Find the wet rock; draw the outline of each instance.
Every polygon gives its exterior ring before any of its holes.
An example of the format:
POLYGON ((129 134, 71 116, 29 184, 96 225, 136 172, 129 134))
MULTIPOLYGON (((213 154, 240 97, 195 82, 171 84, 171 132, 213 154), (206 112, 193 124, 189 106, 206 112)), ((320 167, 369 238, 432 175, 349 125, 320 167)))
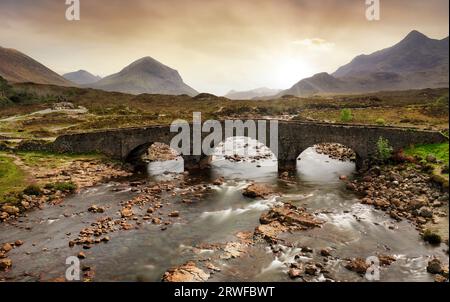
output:
POLYGON ((301 277, 305 272, 304 267, 303 269, 302 265, 297 265, 294 267, 290 268, 290 270, 288 272, 289 277, 292 279, 296 279, 301 277))
POLYGON ((88 211, 92 213, 104 213, 105 211, 106 210, 102 207, 96 206, 98 205, 92 205, 92 206, 88 208, 88 211))
POLYGON ((173 268, 166 272, 162 278, 162 281, 167 282, 203 282, 209 280, 210 274, 197 267, 194 262, 188 262, 180 267, 173 268))
POLYGON ((133 216, 134 214, 131 208, 125 207, 124 209, 123 207, 121 211, 120 211, 122 218, 127 218, 133 216))
POLYGON ((318 274, 319 270, 316 266, 317 265, 311 264, 309 264, 305 266, 305 273, 312 276, 316 276, 318 274))
POLYGON ((347 263, 345 266, 345 268, 351 271, 355 272, 359 274, 365 274, 370 266, 371 265, 367 264, 365 260, 361 258, 355 258, 347 263))
POLYGON ((378 258, 380 262, 380 265, 384 266, 388 266, 392 264, 392 263, 396 261, 396 258, 394 256, 388 255, 378 255, 378 258))
POLYGON ((0 221, 4 221, 4 220, 8 219, 9 215, 7 212, 0 212, 0 221))
POLYGON ((288 227, 283 226, 280 222, 276 221, 275 221, 268 224, 262 224, 258 226, 255 230, 254 234, 255 238, 260 238, 270 242, 272 242, 276 241, 277 236, 282 233, 287 231, 288 227))
POLYGON ((20 213, 20 209, 18 207, 9 205, 4 205, 4 207, 3 205, 1 209, 4 213, 5 212, 10 215, 18 215, 20 213))
POLYGON ((274 194, 273 190, 267 185, 263 184, 252 184, 250 185, 244 189, 243 194, 245 197, 254 198, 264 198, 273 194, 274 194))
POLYGON ((3 258, 5 259, 0 259, 0 271, 4 271, 11 268, 12 266, 12 260, 8 258, 3 258))
POLYGON ((432 218, 433 216, 433 211, 428 207, 421 207, 418 212, 418 213, 421 217, 428 218, 432 218))
POLYGON ((221 269, 212 263, 210 262, 209 261, 206 265, 206 268, 212 271, 216 272, 220 272, 221 270, 221 269))
POLYGON ((331 255, 331 249, 329 248, 324 248, 326 249, 322 249, 320 252, 321 256, 326 257, 332 256, 331 255))
POLYGON ((171 212, 168 216, 172 218, 176 218, 180 216, 180 213, 178 211, 175 211, 171 212))
POLYGON ((11 244, 9 243, 4 243, 1 248, 1 250, 5 252, 6 253, 10 252, 13 248, 11 244))
POLYGON ((263 213, 260 219, 260 224, 269 224, 275 221, 279 222, 281 225, 294 228, 299 227, 303 229, 306 228, 311 228, 320 227, 323 222, 317 219, 313 214, 307 213, 305 209, 297 207, 289 203, 285 203, 283 206, 279 206, 272 208, 268 213, 263 213))
POLYGON ((435 275, 434 277, 434 281, 438 283, 440 283, 447 282, 447 278, 443 277, 445 276, 439 275, 435 275))
POLYGON ((220 186, 224 184, 225 179, 222 177, 219 178, 213 181, 213 185, 220 186))
POLYGON ((157 224, 157 225, 162 223, 162 220, 158 218, 153 218, 152 221, 153 224, 157 224))
POLYGON ((433 258, 433 259, 429 261, 427 267, 427 271, 432 274, 441 274, 443 270, 442 265, 440 260, 436 258, 433 258))
POLYGON ((79 259, 85 259, 86 257, 85 253, 83 252, 79 252, 77 256, 79 259))
POLYGON ((223 259, 227 260, 228 259, 237 258, 241 256, 246 250, 246 246, 243 244, 239 242, 228 242, 224 248, 224 252, 221 256, 220 258, 223 259))

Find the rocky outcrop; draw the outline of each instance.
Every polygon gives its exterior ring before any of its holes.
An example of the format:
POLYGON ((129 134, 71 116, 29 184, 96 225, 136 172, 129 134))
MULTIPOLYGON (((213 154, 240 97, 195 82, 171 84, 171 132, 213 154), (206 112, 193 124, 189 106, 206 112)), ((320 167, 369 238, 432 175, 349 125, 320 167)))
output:
POLYGON ((162 281, 167 282, 203 282, 209 280, 210 274, 204 271, 196 266, 195 262, 190 261, 178 267, 173 268, 166 272, 163 276, 162 281))

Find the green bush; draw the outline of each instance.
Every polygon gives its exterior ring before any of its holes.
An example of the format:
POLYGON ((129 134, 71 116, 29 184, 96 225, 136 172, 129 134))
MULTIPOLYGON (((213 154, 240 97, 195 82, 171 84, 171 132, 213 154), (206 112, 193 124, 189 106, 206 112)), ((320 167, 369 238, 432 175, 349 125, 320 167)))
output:
POLYGON ((384 126, 386 123, 384 119, 380 118, 376 120, 376 124, 382 126, 384 126))
POLYGON ((73 192, 77 189, 77 185, 72 182, 61 182, 59 183, 46 184, 44 189, 53 190, 65 192, 73 192))
POLYGON ((24 189, 23 193, 26 195, 33 196, 37 196, 41 195, 42 192, 40 187, 37 185, 30 185, 24 189))
POLYGON ((386 139, 380 136, 377 142, 377 159, 383 161, 383 162, 389 159, 392 155, 393 149, 390 145, 389 141, 386 139))
POLYGON ((437 245, 441 244, 442 240, 441 236, 439 234, 435 233, 430 230, 426 230, 423 234, 422 236, 424 241, 425 241, 433 245, 437 245))
POLYGON ((343 122, 349 122, 353 120, 353 117, 351 109, 343 109, 340 114, 340 120, 343 122))

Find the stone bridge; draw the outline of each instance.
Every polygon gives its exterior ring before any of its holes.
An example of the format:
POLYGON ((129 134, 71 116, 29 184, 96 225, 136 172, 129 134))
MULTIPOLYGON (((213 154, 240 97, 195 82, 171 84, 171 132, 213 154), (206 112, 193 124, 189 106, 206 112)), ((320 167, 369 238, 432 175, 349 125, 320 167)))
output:
MULTIPOLYGON (((361 125, 352 125, 287 121, 278 121, 278 151, 270 146, 269 121, 267 121, 267 127, 263 130, 259 128, 254 138, 260 137, 258 131, 266 131, 266 140, 265 144, 273 150, 277 157, 280 170, 290 169, 296 166, 297 157, 306 149, 320 143, 339 143, 353 149, 357 156, 357 166, 361 167, 362 163, 376 153, 376 143, 380 137, 387 139, 395 150, 413 145, 447 142, 447 138, 439 132, 404 128, 384 127, 361 125)), ((102 153, 116 159, 127 160, 148 148, 151 144, 158 142, 170 145, 172 138, 178 134, 170 131, 170 126, 153 126, 99 131, 86 133, 59 136, 53 144, 52 149, 59 152, 83 153, 96 152, 102 153)), ((194 166, 209 158, 205 155, 182 155, 186 167, 194 166)), ((237 135, 233 133, 227 133, 223 127, 223 139, 237 135)), ((210 133, 202 133, 202 138, 206 137, 210 133)), ((252 136, 245 132, 245 136, 252 136)), ((193 129, 191 125, 191 138, 193 129)), ((191 139, 191 152, 193 148, 191 139)))

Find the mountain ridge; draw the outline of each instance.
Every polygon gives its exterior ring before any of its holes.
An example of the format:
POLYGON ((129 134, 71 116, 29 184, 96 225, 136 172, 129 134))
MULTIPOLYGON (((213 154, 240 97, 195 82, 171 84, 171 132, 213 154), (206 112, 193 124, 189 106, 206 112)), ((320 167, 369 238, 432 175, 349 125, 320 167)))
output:
POLYGON ((432 39, 414 29, 398 43, 390 47, 372 53, 357 56, 349 63, 339 67, 333 74, 323 73, 317 74, 312 77, 303 79, 288 89, 281 92, 276 96, 293 95, 302 97, 318 94, 349 93, 357 93, 374 92, 384 90, 399 90, 448 87, 449 83, 448 74, 449 69, 448 48, 449 37, 442 39, 432 39))
POLYGON ((75 86, 75 84, 69 81, 39 62, 27 55, 15 49, 9 48, 4 48, 0 46, 0 76, 10 82, 15 82, 20 83, 27 82, 31 82, 39 84, 49 84, 63 86, 75 86))
POLYGON ((178 71, 167 66, 156 60, 148 56, 137 60, 125 67, 117 73, 108 76, 93 84, 85 85, 88 87, 110 91, 134 94, 140 94, 144 93, 155 94, 170 94, 177 95, 186 94, 194 97, 198 92, 186 84, 185 84, 178 71))

